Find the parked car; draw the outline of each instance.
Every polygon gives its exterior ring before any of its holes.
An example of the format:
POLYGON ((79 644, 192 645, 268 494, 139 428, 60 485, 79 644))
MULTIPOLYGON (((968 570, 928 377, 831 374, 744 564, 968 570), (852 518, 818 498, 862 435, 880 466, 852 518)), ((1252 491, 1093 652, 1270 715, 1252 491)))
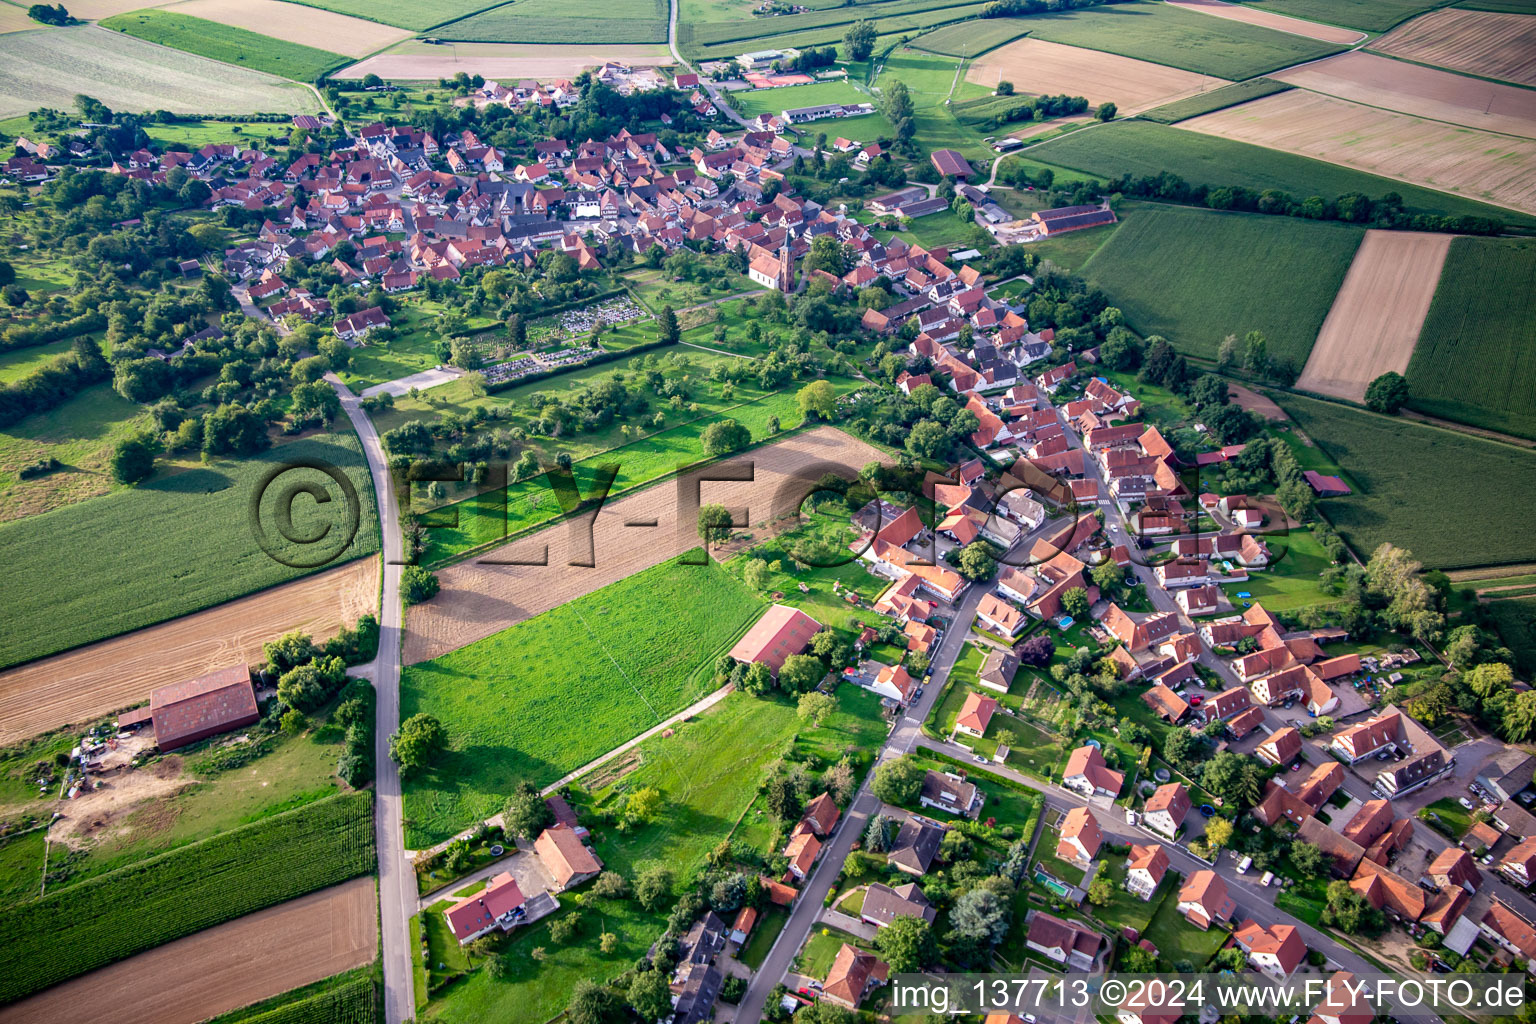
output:
POLYGON ((1474 803, 1469 799, 1465 797, 1458 798, 1458 803, 1464 808, 1468 810, 1474 809, 1474 803))
POLYGON ((1189 703, 1193 707, 1199 707, 1203 702, 1203 696, 1199 695, 1195 695, 1190 698, 1189 703))
POLYGON ((914 691, 914 699, 920 699, 923 695, 924 691, 924 687, 920 686, 914 691))

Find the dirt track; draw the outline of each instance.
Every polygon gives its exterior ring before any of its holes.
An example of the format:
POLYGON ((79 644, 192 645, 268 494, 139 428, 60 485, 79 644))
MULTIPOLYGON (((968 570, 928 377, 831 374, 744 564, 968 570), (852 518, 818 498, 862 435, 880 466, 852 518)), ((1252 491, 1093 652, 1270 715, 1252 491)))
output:
POLYGON ((1319 334, 1297 386, 1302 389, 1362 402, 1368 384, 1383 372, 1394 371, 1405 374, 1453 237, 1448 234, 1369 230, 1365 235, 1319 334))
POLYGON ((1114 54, 1040 40, 1025 38, 996 49, 976 61, 966 74, 967 81, 994 89, 999 80, 1011 81, 1019 93, 1080 95, 1087 97, 1093 106, 1106 101, 1115 102, 1122 117, 1227 84, 1224 80, 1114 54))
POLYGON ((1371 49, 1468 73, 1536 86, 1536 15, 1496 13, 1448 8, 1430 12, 1400 27, 1374 43, 1371 49))
POLYGON ((1255 391, 1237 384, 1229 384, 1229 395, 1232 401, 1245 410, 1253 412, 1270 421, 1285 422, 1289 417, 1277 404, 1267 397, 1255 391))
POLYGON ((377 906, 374 880, 370 875, 347 882, 189 936, 56 986, 0 1011, 3 1024, 49 1024, 82 1018, 82 1007, 97 1007, 112 1024, 193 1024, 373 961, 377 943, 377 906))
POLYGON ((441 592, 430 601, 409 610, 403 659, 408 665, 438 657, 700 545, 696 530, 698 503, 719 503, 744 512, 750 526, 795 510, 811 490, 801 479, 815 480, 830 470, 856 473, 865 463, 886 459, 879 450, 830 427, 822 427, 755 450, 674 481, 665 481, 603 507, 591 528, 593 568, 571 567, 570 539, 580 539, 579 551, 585 551, 586 531, 564 523, 511 543, 483 557, 535 559, 547 545, 549 566, 499 565, 470 560, 439 572, 441 592), (746 465, 754 468, 752 481, 703 482, 746 465))
POLYGON ((1529 90, 1468 77, 1360 51, 1354 51, 1269 76, 1303 88, 1374 106, 1490 131, 1536 138, 1536 104, 1529 90))
POLYGON ((379 558, 370 557, 187 616, 0 672, 0 744, 70 725, 146 700, 151 689, 220 667, 260 660, 263 642, 299 628, 325 640, 366 612, 377 612, 379 558))
POLYGON ((1297 88, 1182 122, 1177 127, 1295 153, 1531 213, 1536 213, 1536 140, 1491 133, 1389 111, 1297 88))
POLYGON ((1358 31, 1301 19, 1218 0, 1167 0, 1172 5, 1199 12, 1327 42, 1348 45, 1359 42, 1366 38, 1366 34, 1358 31))
POLYGON ((170 11, 252 31, 282 40, 315 47, 348 56, 364 56, 412 35, 410 31, 313 7, 276 0, 187 0, 164 8, 170 11))

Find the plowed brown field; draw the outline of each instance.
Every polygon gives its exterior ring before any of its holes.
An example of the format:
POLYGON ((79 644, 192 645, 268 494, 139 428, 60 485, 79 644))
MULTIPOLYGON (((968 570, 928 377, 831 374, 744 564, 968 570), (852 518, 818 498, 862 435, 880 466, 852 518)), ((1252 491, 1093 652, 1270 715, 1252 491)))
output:
POLYGON ((1453 237, 1448 234, 1371 230, 1366 233, 1320 332, 1297 386, 1305 390, 1362 402, 1368 383, 1389 370, 1405 374, 1453 237))
POLYGON ((1172 5, 1195 11, 1327 42, 1350 45, 1361 41, 1367 37, 1364 32, 1314 22, 1218 0, 1167 0, 1172 5))
POLYGON ((1132 114, 1226 84, 1225 80, 1114 54, 1025 37, 992 51, 975 61, 967 73, 967 81, 993 88, 1000 80, 1012 82, 1020 93, 1077 95, 1087 97, 1092 105, 1108 101, 1116 104, 1121 115, 1132 114))
POLYGON ((1300 87, 1368 105, 1484 130, 1536 138, 1536 98, 1530 90, 1473 78, 1359 51, 1354 51, 1269 76, 1300 87))
POLYGON ((372 962, 377 946, 377 904, 374 879, 369 875, 191 935, 56 986, 0 1011, 4 1024, 49 1024, 81 1018, 81 1007, 109 1007, 112 1024, 192 1024, 372 962))
POLYGON ((1181 122, 1177 127, 1291 152, 1531 213, 1536 213, 1536 141, 1466 128, 1371 107, 1297 88, 1181 122))
POLYGON ((1371 48, 1394 55, 1463 72, 1536 86, 1536 16, 1445 8, 1428 13, 1398 28, 1375 42, 1371 48))
POLYGON ((440 656, 700 545, 696 530, 698 504, 719 503, 745 512, 747 522, 754 525, 796 509, 812 489, 800 480, 814 481, 830 470, 855 473, 868 462, 887 459, 881 451, 832 427, 819 427, 604 505, 591 526, 591 568, 566 564, 587 551, 585 530, 562 523, 440 572, 441 592, 427 603, 409 609, 403 657, 407 665, 440 656), (546 547, 549 566, 486 564, 484 558, 535 560, 546 547), (743 481, 713 481, 738 468, 751 466, 754 478, 743 481))
POLYGON ((433 81, 462 72, 491 79, 534 79, 575 78, 584 68, 599 67, 608 60, 637 66, 668 62, 666 47, 640 44, 608 47, 458 42, 449 47, 409 40, 338 72, 333 77, 356 80, 372 73, 387 79, 410 81, 422 80, 433 81))
POLYGON ((164 8, 169 11, 241 28, 271 37, 356 57, 364 56, 410 36, 410 31, 305 5, 274 0, 187 0, 164 8))
POLYGON ((325 640, 366 612, 378 613, 379 559, 370 557, 187 616, 0 672, 0 744, 90 719, 147 699, 152 689, 220 667, 260 660, 262 643, 290 630, 303 630, 325 640))

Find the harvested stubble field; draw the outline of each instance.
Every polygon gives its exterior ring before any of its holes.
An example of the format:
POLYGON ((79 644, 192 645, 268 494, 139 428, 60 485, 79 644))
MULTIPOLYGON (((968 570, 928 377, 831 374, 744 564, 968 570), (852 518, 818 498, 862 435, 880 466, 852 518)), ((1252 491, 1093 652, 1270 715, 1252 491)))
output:
POLYGON ((1183 9, 1153 0, 1133 0, 1110 5, 1033 15, 1018 19, 1034 38, 1105 51, 1231 80, 1244 79, 1335 52, 1339 46, 1183 9))
POLYGON ((320 101, 309 89, 283 79, 173 50, 91 25, 0 35, 0 117, 9 117, 41 107, 73 109, 75 96, 86 93, 118 111, 135 112, 164 109, 177 113, 317 112, 320 101))
POLYGON ((1228 138, 1316 158, 1490 202, 1527 213, 1536 213, 1536 141, 1462 128, 1296 89, 1180 123, 1178 128, 1228 138))
POLYGON ((82 0, 78 0, 67 8, 73 17, 87 21, 95 21, 117 14, 161 5, 154 0, 82 0))
POLYGON ((1367 105, 1483 130, 1536 138, 1536 100, 1530 90, 1450 73, 1361 51, 1352 51, 1317 63, 1276 73, 1275 78, 1299 87, 1367 105))
POLYGON ((1115 102, 1121 115, 1128 115, 1227 84, 1219 79, 1137 59, 1027 37, 997 49, 972 64, 966 75, 967 81, 992 89, 1001 81, 1011 81, 1020 93, 1082 95, 1094 105, 1107 101, 1115 102))
POLYGON ((1371 48, 1393 55, 1458 71, 1530 85, 1536 85, 1536 17, 1531 14, 1509 14, 1447 8, 1424 15, 1375 42, 1371 48))
POLYGON ((1168 0, 1172 5, 1185 9, 1332 43, 1352 45, 1366 39, 1366 33, 1293 17, 1262 9, 1220 0, 1168 0))
POLYGON ((544 530, 439 572, 441 592, 429 602, 411 609, 406 625, 404 662, 410 664, 436 658, 687 551, 697 546, 696 503, 719 503, 746 511, 752 524, 795 510, 806 495, 800 479, 816 479, 825 471, 852 472, 884 456, 878 449, 825 425, 605 504, 593 521, 590 533, 566 523, 544 530), (701 483, 745 465, 753 466, 753 481, 701 483), (547 549, 548 565, 495 564, 486 560, 534 560, 547 549), (571 559, 586 556, 589 535, 595 568, 569 566, 571 559), (651 523, 655 526, 633 526, 629 523, 651 523))
POLYGON ((0 672, 0 743, 9 743, 71 724, 78 724, 145 700, 154 688, 192 678, 213 669, 260 660, 263 643, 287 631, 304 630, 319 640, 328 639, 363 614, 377 611, 379 584, 378 558, 363 558, 349 564, 164 623, 0 672))
POLYGON ((29 18, 25 10, 21 7, 6 3, 0 3, 0 33, 7 33, 31 30, 44 28, 43 24, 29 18))
POLYGON ((102 22, 101 26, 165 46, 210 58, 234 66, 252 69, 298 81, 313 81, 325 72, 346 62, 341 54, 285 41, 245 29, 163 9, 151 9, 116 16, 102 22))
POLYGON ((1139 212, 1118 229, 1083 268, 1081 274, 1108 294, 1138 332, 1165 336, 1182 352, 1213 359, 1224 336, 1257 329, 1266 335, 1271 357, 1303 366, 1364 233, 1354 226, 1259 215, 1154 207, 1139 212))
MULTIPOLYGON (((401 681, 402 717, 428 712, 444 723, 450 744, 429 769, 405 780, 407 847, 422 848, 447 838, 467 824, 493 815, 518 780, 544 787, 704 697, 714 686, 712 665, 764 610, 764 603, 715 562, 689 564, 676 560, 656 565, 441 658, 407 668, 401 681), (571 728, 572 709, 580 709, 580 727, 571 728)), ((692 554, 703 562, 702 548, 692 554)))
POLYGON ((335 541, 324 547, 273 546, 286 560, 332 556, 327 565, 339 565, 378 550, 377 516, 372 486, 355 434, 322 434, 282 444, 245 460, 216 459, 205 465, 157 475, 139 485, 0 526, 0 546, 7 554, 7 571, 0 580, 0 607, 6 608, 5 627, 0 633, 0 666, 13 665, 196 612, 312 573, 277 561, 262 549, 251 521, 252 502, 260 496, 260 521, 269 537, 276 537, 277 504, 289 486, 311 483, 325 489, 326 505, 304 495, 292 501, 293 529, 306 532, 329 528, 335 541), (348 499, 333 479, 317 470, 293 468, 299 459, 314 459, 340 468, 357 494, 358 531, 340 551, 348 499), (259 496, 257 488, 266 473, 283 470, 259 496))
POLYGON ((624 47, 544 46, 533 44, 459 43, 450 48, 411 40, 340 71, 334 77, 356 81, 371 73, 388 80, 433 82, 462 72, 494 80, 530 78, 538 79, 573 78, 583 70, 611 61, 633 65, 656 64, 668 59, 665 47, 637 45, 624 47))
POLYGON ((1368 384, 1385 371, 1406 372, 1453 237, 1447 234, 1370 230, 1358 250, 1297 383, 1301 389, 1361 402, 1368 384))
POLYGON ((657 0, 519 0, 514 4, 498 7, 439 28, 433 34, 444 39, 491 42, 566 43, 579 40, 583 43, 660 43, 667 39, 667 7, 657 0))
POLYGON ((291 43, 314 47, 349 56, 364 56, 408 37, 410 33, 402 29, 282 0, 187 0, 161 8, 168 12, 186 15, 244 29, 291 43))
POLYGON ((362 877, 199 932, 39 993, 5 1010, 5 1019, 13 1024, 46 1024, 70 1018, 77 1006, 111 1006, 113 1020, 119 1024, 192 1024, 372 962, 377 946, 377 904, 374 878, 362 877))
POLYGON ((1529 528, 1529 516, 1524 502, 1491 497, 1525 494, 1536 475, 1536 452, 1459 432, 1367 412, 1353 407, 1288 394, 1279 396, 1280 404, 1318 448, 1341 466, 1357 489, 1354 495, 1322 501, 1320 509, 1362 558, 1384 542, 1407 548, 1428 567, 1445 569, 1528 562, 1536 557, 1536 536, 1529 528))
POLYGON ((1409 406, 1425 413, 1523 437, 1536 438, 1536 287, 1536 240, 1456 238, 1452 245, 1408 372, 1412 397, 1409 406))
POLYGON ((1170 126, 1134 119, 1113 122, 1051 140, 1029 150, 1027 155, 1035 162, 1069 168, 1110 179, 1123 174, 1152 177, 1165 171, 1178 175, 1191 183, 1211 186, 1241 186, 1257 190, 1279 189, 1299 201, 1316 194, 1330 200, 1355 191, 1378 200, 1390 192, 1398 193, 1409 211, 1494 218, 1506 224, 1536 225, 1536 218, 1477 201, 1315 159, 1170 126))

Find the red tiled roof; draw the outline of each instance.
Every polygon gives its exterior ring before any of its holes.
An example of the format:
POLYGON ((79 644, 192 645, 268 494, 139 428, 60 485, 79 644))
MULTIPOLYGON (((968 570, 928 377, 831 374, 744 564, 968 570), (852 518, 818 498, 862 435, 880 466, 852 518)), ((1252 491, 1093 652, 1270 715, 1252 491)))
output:
POLYGON ((777 604, 769 608, 752 628, 731 650, 730 656, 741 663, 764 662, 775 672, 781 669, 786 659, 805 650, 812 636, 821 629, 820 624, 799 609, 777 604))

